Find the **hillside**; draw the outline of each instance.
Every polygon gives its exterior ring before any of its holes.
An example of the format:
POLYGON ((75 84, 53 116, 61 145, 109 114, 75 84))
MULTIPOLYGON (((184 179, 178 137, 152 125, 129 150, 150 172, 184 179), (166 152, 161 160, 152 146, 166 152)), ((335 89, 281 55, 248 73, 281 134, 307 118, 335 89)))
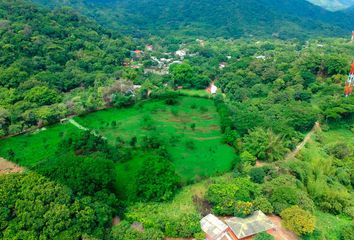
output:
POLYGON ((314 4, 325 8, 333 11, 346 9, 354 5, 354 1, 352 0, 307 0, 310 2, 314 4))
POLYGON ((354 5, 354 1, 352 0, 307 0, 310 2, 317 5, 321 6, 325 8, 333 11, 346 9, 354 5))
POLYGON ((69 5, 94 18, 106 25, 137 36, 145 35, 149 33, 163 35, 173 30, 176 34, 214 37, 218 36, 229 37, 256 36, 277 36, 281 38, 306 37, 316 35, 326 36, 343 35, 350 31, 354 17, 338 13, 334 13, 312 4, 304 0, 292 0, 288 1, 274 0, 246 0, 236 0, 232 1, 220 0, 216 6, 214 1, 208 0, 189 1, 185 0, 180 1, 170 0, 162 2, 157 0, 139 1, 133 0, 115 1, 117 0, 104 1, 64 1, 49 1, 35 0, 44 4, 55 5, 69 5))
MULTIPOLYGON (((0 0, 0 99, 1 125, 0 136, 19 132, 23 129, 37 124, 40 118, 42 123, 54 122, 75 108, 84 110, 95 104, 94 98, 88 99, 91 103, 82 105, 85 100, 79 97, 77 93, 72 93, 73 90, 78 88, 89 89, 96 84, 103 86, 111 81, 114 72, 121 68, 125 57, 129 55, 129 49, 132 44, 130 39, 116 34, 114 36, 95 22, 68 9, 60 9, 49 11, 24 1, 8 1, 0 0), (63 100, 69 92, 77 98, 75 103, 67 105, 62 104, 63 100)), ((70 96, 66 101, 70 100, 70 96)))

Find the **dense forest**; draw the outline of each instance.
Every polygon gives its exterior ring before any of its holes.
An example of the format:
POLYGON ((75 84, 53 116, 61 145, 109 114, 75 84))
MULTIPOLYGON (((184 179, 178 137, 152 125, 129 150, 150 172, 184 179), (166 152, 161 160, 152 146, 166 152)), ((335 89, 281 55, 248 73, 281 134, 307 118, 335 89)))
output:
MULTIPOLYGON (((300 239, 332 239, 351 240, 354 233, 353 217, 354 97, 342 94, 354 53, 354 45, 347 36, 354 16, 347 12, 329 12, 304 1, 256 1, 252 4, 241 1, 223 1, 210 13, 212 3, 208 1, 167 1, 161 5, 156 1, 142 1, 134 5, 131 1, 34 1, 42 5, 23 0, 0 1, 0 239, 76 239, 161 240, 167 237, 206 239, 200 227, 200 219, 210 213, 220 216, 246 217, 257 210, 282 219, 282 226, 300 239), (20 173, 3 174, 2 162, 6 160, 20 166, 20 173), (218 91, 211 95, 214 86, 218 91)), ((269 234, 258 234, 255 239, 274 239, 269 234)))
POLYGON ((96 19, 101 23, 107 26, 130 34, 139 37, 152 34, 167 35, 172 31, 183 36, 230 37, 279 37, 283 39, 296 38, 304 39, 309 36, 337 36, 345 34, 351 30, 354 15, 328 11, 320 7, 312 5, 305 0, 293 0, 289 1, 273 0, 236 0, 232 1, 220 0, 216 6, 213 1, 207 0, 191 1, 177 1, 173 0, 165 1, 163 5, 157 0, 141 1, 131 0, 117 1, 113 0, 107 1, 92 1, 88 0, 72 1, 48 1, 34 0, 52 6, 71 6, 83 13, 96 19))
POLYGON ((116 79, 114 75, 121 67, 125 57, 129 56, 129 50, 133 44, 129 37, 114 36, 92 21, 67 9, 59 9, 52 12, 22 1, 0 1, 1 33, 0 87, 1 105, 1 125, 0 136, 17 133, 24 129, 37 124, 41 121, 45 124, 55 122, 62 117, 73 112, 96 108, 94 99, 97 94, 93 92, 88 96, 72 99, 70 105, 62 105, 64 94, 80 87, 85 88, 108 85, 110 81, 116 79))

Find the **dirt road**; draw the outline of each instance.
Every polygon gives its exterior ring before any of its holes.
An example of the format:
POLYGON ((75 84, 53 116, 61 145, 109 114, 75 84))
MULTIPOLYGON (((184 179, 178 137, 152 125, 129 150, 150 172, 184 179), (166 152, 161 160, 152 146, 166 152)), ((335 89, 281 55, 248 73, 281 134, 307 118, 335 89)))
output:
POLYGON ((307 134, 302 142, 298 145, 297 146, 294 150, 285 157, 284 161, 286 161, 295 158, 298 154, 303 148, 311 138, 313 135, 315 133, 321 129, 319 121, 318 123, 317 121, 311 131, 307 134))

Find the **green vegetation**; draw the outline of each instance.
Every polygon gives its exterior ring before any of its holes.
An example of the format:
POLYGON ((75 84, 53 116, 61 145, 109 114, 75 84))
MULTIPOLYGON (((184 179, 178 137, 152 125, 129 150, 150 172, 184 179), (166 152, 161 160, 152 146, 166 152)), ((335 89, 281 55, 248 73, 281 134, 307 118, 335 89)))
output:
POLYGON ((310 213, 305 211, 296 205, 294 206, 283 210, 280 214, 283 220, 282 224, 287 228, 295 233, 299 235, 303 235, 308 234, 313 232, 315 228, 315 218, 310 213))
POLYGON ((150 34, 167 37, 183 36, 184 38, 204 36, 209 38, 220 37, 234 38, 256 36, 260 38, 276 36, 282 38, 305 38, 311 36, 337 36, 353 30, 349 27, 352 22, 352 16, 341 13, 333 13, 311 4, 305 0, 295 0, 287 2, 272 0, 240 0, 236 2, 232 2, 225 0, 219 0, 216 8, 210 9, 214 5, 214 1, 206 0, 192 2, 184 0, 176 1, 169 1, 162 4, 157 0, 140 1, 128 0, 121 1, 115 0, 106 1, 96 0, 94 5, 91 1, 79 1, 69 0, 64 2, 53 0, 34 0, 43 4, 56 6, 60 4, 80 9, 83 14, 94 17, 102 24, 113 29, 126 32, 137 37, 145 37, 150 34), (176 9, 189 10, 176 12, 176 9))
MULTIPOLYGON (((334 35, 346 32, 353 21, 351 13, 329 13, 303 1, 256 0, 231 2, 222 0, 216 5, 211 0, 195 1, 120 1, 34 1, 51 5, 51 10, 24 0, 0 1, 0 156, 25 168, 25 173, 0 176, 0 239, 46 239, 159 240, 167 237, 204 239, 199 220, 210 212, 222 216, 246 217, 256 210, 281 216, 285 227, 295 232, 302 239, 350 239, 353 235, 353 222, 354 96, 343 97, 343 87, 354 52, 353 44, 342 38, 307 38, 315 34, 334 35), (111 27, 107 30, 96 21, 111 27), (78 7, 71 10, 63 5, 78 7)), ((256 239, 272 239, 268 234, 259 234, 256 239)))
MULTIPOLYGON (((187 181, 192 180, 199 177, 210 176, 217 173, 222 173, 231 169, 235 157, 232 149, 226 145, 222 143, 222 135, 220 131, 218 114, 212 100, 202 98, 184 97, 180 97, 177 104, 173 105, 167 105, 162 101, 149 101, 135 106, 131 108, 121 109, 112 109, 101 111, 81 117, 75 118, 75 120, 84 126, 97 132, 101 135, 106 137, 111 144, 115 143, 118 139, 126 143, 130 141, 132 137, 137 137, 137 147, 146 143, 146 140, 151 140, 156 139, 164 145, 172 160, 178 173, 187 181), (190 127, 193 123, 196 125, 194 130, 190 127), (113 121, 117 123, 116 126, 111 126, 113 121)), ((135 171, 136 167, 131 165, 131 163, 123 163, 130 166, 129 169, 135 171)))

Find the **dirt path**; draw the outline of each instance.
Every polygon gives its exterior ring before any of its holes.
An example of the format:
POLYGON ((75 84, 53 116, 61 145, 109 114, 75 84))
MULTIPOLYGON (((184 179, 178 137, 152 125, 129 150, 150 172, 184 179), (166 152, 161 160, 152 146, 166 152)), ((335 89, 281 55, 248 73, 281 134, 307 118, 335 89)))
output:
POLYGON ((289 231, 282 227, 281 223, 281 219, 279 216, 273 215, 268 216, 268 217, 273 223, 276 227, 275 228, 275 232, 272 233, 273 237, 274 235, 275 240, 297 240, 298 238, 293 232, 289 231))
POLYGON ((0 158, 0 175, 5 174, 15 173, 19 173, 23 172, 24 169, 21 167, 13 163, 2 158, 0 158))
POLYGON ((70 118, 69 120, 68 118, 68 122, 79 129, 84 131, 88 131, 89 129, 83 126, 74 120, 75 119, 70 118))
POLYGON ((285 157, 284 161, 287 161, 292 159, 296 157, 298 154, 303 148, 311 138, 313 135, 315 133, 320 130, 321 130, 320 123, 318 122, 317 121, 311 131, 307 134, 302 142, 298 145, 297 146, 294 150, 285 157))

